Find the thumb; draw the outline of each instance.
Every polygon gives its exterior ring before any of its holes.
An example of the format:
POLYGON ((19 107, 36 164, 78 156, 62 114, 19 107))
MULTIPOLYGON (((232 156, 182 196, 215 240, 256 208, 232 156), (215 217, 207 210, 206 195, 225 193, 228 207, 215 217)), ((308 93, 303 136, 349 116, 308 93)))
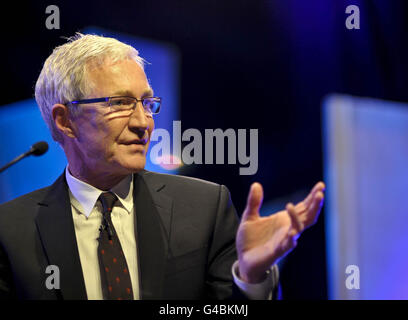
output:
POLYGON ((251 185, 247 201, 247 204, 242 217, 242 220, 247 220, 259 216, 259 211, 262 204, 263 198, 263 189, 261 184, 256 182, 251 185))

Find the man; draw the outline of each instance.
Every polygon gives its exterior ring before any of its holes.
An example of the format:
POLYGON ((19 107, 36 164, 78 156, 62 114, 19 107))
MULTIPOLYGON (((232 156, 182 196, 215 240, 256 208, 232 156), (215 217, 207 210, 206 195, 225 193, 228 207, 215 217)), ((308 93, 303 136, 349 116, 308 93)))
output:
POLYGON ((251 186, 246 207, 239 224, 227 187, 196 179, 144 171, 146 155, 154 125, 153 115, 159 111, 162 101, 154 95, 143 69, 143 60, 135 49, 112 38, 79 34, 67 43, 55 49, 45 63, 36 85, 36 100, 53 137, 63 148, 68 161, 68 167, 52 186, 38 190, 0 206, 0 295, 5 298, 34 299, 210 299, 244 298, 259 299, 275 298, 278 281, 277 261, 295 247, 297 238, 304 229, 315 223, 323 201, 324 183, 318 183, 305 200, 296 205, 288 204, 286 209, 268 217, 259 217, 259 210, 263 196, 262 186, 256 182, 251 186), (49 284, 49 266, 58 267, 59 284, 49 284))

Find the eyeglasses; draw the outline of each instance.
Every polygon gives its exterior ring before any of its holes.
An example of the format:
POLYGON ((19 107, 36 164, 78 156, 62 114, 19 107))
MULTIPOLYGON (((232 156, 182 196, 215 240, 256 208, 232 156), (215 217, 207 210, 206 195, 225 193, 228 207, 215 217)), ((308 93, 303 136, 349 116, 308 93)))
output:
POLYGON ((159 113, 161 106, 161 98, 157 97, 149 97, 138 99, 134 97, 124 96, 116 96, 112 97, 107 97, 91 99, 80 100, 68 102, 67 104, 77 105, 82 104, 87 104, 104 102, 106 103, 106 107, 110 107, 112 112, 124 112, 129 111, 131 113, 135 108, 138 102, 142 103, 145 113, 150 115, 159 113))

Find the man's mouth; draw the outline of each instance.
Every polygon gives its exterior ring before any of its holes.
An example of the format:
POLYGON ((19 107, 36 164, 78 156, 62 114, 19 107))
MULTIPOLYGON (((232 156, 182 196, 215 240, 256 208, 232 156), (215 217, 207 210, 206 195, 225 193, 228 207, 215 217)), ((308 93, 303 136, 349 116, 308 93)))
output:
POLYGON ((136 144, 137 145, 146 145, 147 143, 147 139, 134 139, 136 140, 127 141, 122 144, 127 145, 132 145, 136 144))

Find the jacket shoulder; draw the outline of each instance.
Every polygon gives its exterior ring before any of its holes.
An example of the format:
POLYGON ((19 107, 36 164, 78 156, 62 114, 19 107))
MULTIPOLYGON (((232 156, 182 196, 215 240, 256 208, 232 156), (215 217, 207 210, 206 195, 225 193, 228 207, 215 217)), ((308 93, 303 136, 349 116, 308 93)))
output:
POLYGON ((142 175, 145 180, 154 186, 158 188, 165 186, 166 190, 168 189, 189 192, 219 192, 222 187, 226 189, 226 187, 220 184, 205 180, 197 178, 187 176, 159 173, 148 171, 144 171, 142 175))
POLYGON ((42 188, 33 191, 1 204, 0 205, 0 212, 6 211, 10 209, 14 209, 16 207, 21 206, 28 205, 32 203, 36 203, 40 201, 47 194, 49 189, 50 189, 50 186, 42 188))
POLYGON ((55 197, 59 196, 64 185, 65 177, 63 173, 52 185, 32 191, 7 202, 0 204, 0 220, 11 213, 14 217, 29 211, 30 212, 39 204, 40 204, 52 195, 55 197))
POLYGON ((196 207, 209 208, 217 208, 220 203, 226 204, 232 201, 230 193, 226 186, 212 182, 196 178, 178 175, 167 174, 144 171, 142 175, 151 191, 160 191, 160 193, 165 194, 176 201, 196 207))

